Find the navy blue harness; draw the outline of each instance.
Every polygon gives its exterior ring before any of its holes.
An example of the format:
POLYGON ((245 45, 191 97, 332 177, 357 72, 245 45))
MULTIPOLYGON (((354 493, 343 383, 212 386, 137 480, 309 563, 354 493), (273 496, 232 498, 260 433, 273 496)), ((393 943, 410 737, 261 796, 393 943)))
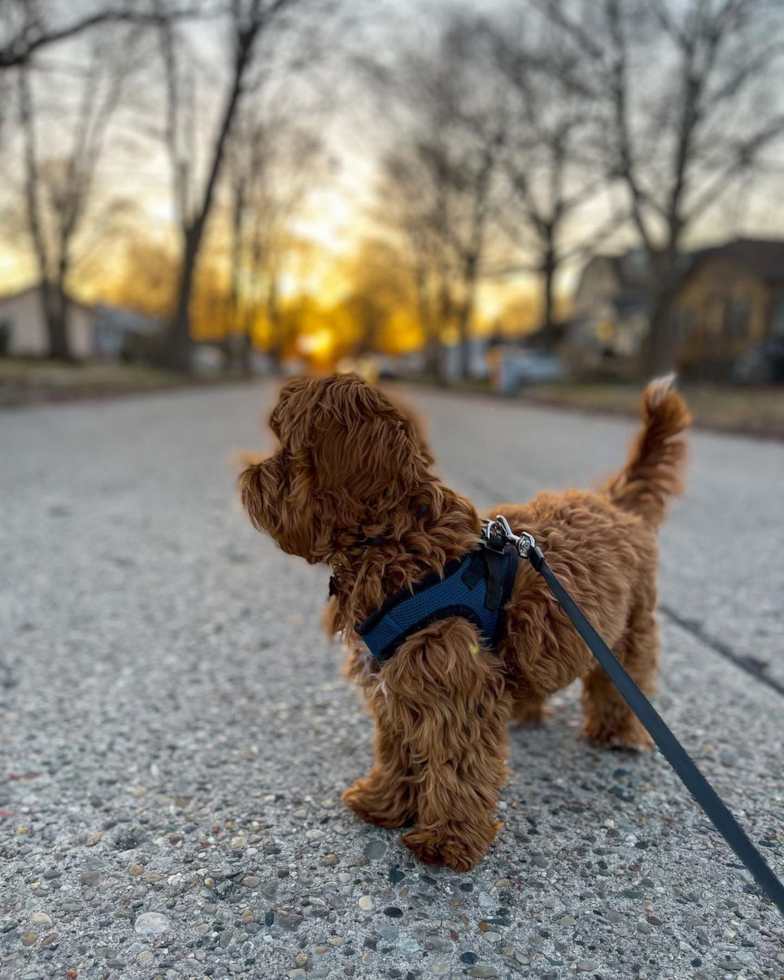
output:
POLYGON ((447 618, 459 616, 469 620, 477 627, 487 648, 495 651, 503 633, 504 609, 510 598, 517 567, 518 554, 514 547, 505 544, 499 539, 482 539, 479 549, 447 564, 441 573, 433 573, 410 588, 401 590, 386 600, 380 608, 356 628, 374 658, 381 663, 391 658, 406 639, 427 626, 447 618))

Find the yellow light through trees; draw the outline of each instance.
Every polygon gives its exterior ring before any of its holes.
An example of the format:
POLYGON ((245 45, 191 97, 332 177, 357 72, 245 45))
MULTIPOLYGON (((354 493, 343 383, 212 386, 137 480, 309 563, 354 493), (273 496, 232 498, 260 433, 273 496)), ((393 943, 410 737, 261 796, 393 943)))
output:
POLYGON ((334 340, 332 332, 325 328, 312 333, 303 334, 298 337, 297 346, 300 353, 308 357, 319 359, 319 360, 328 358, 332 351, 334 344, 334 340))

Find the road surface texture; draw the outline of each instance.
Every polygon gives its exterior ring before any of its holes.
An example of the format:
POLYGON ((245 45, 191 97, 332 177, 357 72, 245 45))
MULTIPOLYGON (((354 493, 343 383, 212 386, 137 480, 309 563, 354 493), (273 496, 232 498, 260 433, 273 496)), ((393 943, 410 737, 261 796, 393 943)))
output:
MULTIPOLYGON (((318 626, 328 572, 284 555, 251 529, 236 500, 233 452, 262 445, 261 413, 275 397, 270 384, 9 411, 0 416, 0 729, 3 780, 0 784, 0 975, 4 978, 188 977, 331 978, 676 978, 749 980, 784 977, 784 921, 754 886, 657 752, 641 757, 594 750, 579 738, 578 688, 559 695, 548 727, 511 733, 512 776, 499 805, 504 827, 484 864, 465 876, 417 865, 392 833, 364 825, 340 804, 340 792, 369 767, 372 731, 355 692, 340 679, 340 649, 324 640, 318 626)), ((690 493, 676 508, 662 538, 665 665, 657 705, 780 874, 784 872, 784 451, 780 444, 695 433, 690 493)), ((525 499, 541 488, 587 484, 621 464, 632 425, 626 421, 430 392, 408 392, 428 420, 442 473, 484 507, 502 498, 525 499)))

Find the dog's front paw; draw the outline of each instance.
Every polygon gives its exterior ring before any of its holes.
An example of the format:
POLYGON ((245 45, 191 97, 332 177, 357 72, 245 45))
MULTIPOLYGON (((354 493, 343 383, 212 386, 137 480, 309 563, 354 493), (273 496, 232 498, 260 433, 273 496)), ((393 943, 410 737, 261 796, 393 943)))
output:
POLYGON ((349 807, 364 821, 389 829, 400 828, 412 819, 412 809, 408 795, 400 790, 396 792, 393 787, 386 786, 371 778, 357 780, 353 786, 344 791, 342 798, 345 805, 349 807))
POLYGON ((430 829, 415 828, 400 837, 400 841, 421 861, 426 864, 445 866, 459 872, 468 872, 481 861, 502 825, 493 821, 486 826, 473 832, 464 825, 459 826, 445 825, 430 829))
POLYGON ((596 746, 616 750, 638 752, 648 752, 654 744, 652 738, 642 724, 635 718, 631 718, 619 727, 610 727, 600 724, 587 722, 584 729, 584 736, 596 746))
POLYGON ((515 725, 520 728, 535 727, 545 725, 552 714, 553 709, 541 701, 534 701, 530 702, 522 702, 515 704, 513 711, 512 719, 515 725))

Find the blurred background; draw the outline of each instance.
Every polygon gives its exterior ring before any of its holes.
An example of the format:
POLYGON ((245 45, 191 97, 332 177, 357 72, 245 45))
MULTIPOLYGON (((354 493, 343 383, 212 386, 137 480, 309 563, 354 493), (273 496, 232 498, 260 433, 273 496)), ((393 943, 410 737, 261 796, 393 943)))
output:
POLYGON ((784 432, 784 270, 784 4, 763 0, 488 0, 480 4, 407 0, 0 0, 0 398, 6 402, 267 375, 354 369, 373 379, 411 379, 590 407, 629 409, 643 377, 677 369, 702 421, 749 431, 784 432))
POLYGON ((363 825, 340 804, 342 791, 371 767, 372 729, 320 628, 329 570, 292 559, 252 528, 237 499, 238 454, 271 443, 262 426, 285 376, 353 369, 393 387, 423 420, 443 479, 486 512, 501 500, 526 501, 546 487, 589 486, 620 467, 646 379, 674 368, 699 424, 727 432, 692 432, 688 489, 661 531, 660 615, 666 659, 656 706, 779 873, 784 875, 784 520, 784 0, 0 0, 0 977, 18 980, 244 976, 314 980, 438 977, 770 978, 782 976, 782 924, 656 753, 637 759, 597 751, 582 740, 578 685, 553 698, 553 725, 511 735, 512 772, 498 809, 505 826, 486 861, 462 878, 414 864, 392 832, 363 825))

